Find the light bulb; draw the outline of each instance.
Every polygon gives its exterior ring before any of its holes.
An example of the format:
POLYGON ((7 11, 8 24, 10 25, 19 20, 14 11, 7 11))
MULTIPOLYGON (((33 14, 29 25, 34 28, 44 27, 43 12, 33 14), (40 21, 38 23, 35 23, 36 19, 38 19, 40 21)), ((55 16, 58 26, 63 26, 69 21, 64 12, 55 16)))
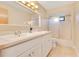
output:
POLYGON ((38 8, 37 4, 36 6, 35 4, 35 8, 38 8))
POLYGON ((28 4, 26 5, 30 7, 32 5, 28 4))
POLYGON ((34 6, 35 5, 32 1, 30 4, 34 6))
POLYGON ((34 7, 30 7, 33 9, 34 9, 34 7))

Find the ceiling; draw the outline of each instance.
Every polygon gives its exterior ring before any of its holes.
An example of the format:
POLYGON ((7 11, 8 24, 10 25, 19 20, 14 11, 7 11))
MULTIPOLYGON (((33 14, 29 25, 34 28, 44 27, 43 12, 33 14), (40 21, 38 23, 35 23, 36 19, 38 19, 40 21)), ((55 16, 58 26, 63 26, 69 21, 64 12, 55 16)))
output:
MULTIPOLYGON (((59 7, 62 6, 73 3, 73 1, 38 1, 36 2, 40 3, 41 7, 42 6, 47 10, 53 8, 59 7)), ((26 13, 31 13, 32 15, 32 11, 27 8, 27 9, 21 6, 14 1, 9 1, 11 2, 7 1, 3 2, 5 1, 1 1, 0 4, 3 4, 11 6, 12 8, 16 8, 17 9, 18 8, 20 10, 26 12, 24 13, 28 12, 26 13), (17 5, 17 6, 16 7, 16 5, 17 5)), ((62 14, 61 13, 61 15, 62 15, 62 14)))
POLYGON ((75 3, 72 1, 37 1, 47 10, 53 8, 59 7, 62 6, 69 4, 75 3))

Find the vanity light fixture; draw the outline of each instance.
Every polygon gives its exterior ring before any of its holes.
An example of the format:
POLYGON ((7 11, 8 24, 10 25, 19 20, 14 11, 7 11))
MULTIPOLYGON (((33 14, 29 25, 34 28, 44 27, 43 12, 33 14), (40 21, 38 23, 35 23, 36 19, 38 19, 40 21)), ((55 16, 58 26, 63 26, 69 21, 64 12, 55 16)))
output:
POLYGON ((38 8, 37 4, 35 7, 38 8))
POLYGON ((34 11, 37 11, 38 9, 38 4, 37 6, 34 2, 30 1, 29 2, 27 1, 18 1, 21 3, 34 11))
POLYGON ((26 5, 29 7, 32 5, 28 4, 26 5))

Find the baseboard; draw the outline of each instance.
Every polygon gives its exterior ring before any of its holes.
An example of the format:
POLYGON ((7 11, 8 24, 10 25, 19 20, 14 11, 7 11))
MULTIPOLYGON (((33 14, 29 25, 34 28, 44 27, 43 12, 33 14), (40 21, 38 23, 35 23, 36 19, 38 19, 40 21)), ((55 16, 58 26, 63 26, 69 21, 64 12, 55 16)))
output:
POLYGON ((53 46, 48 53, 46 57, 50 57, 49 56, 53 49, 53 46))

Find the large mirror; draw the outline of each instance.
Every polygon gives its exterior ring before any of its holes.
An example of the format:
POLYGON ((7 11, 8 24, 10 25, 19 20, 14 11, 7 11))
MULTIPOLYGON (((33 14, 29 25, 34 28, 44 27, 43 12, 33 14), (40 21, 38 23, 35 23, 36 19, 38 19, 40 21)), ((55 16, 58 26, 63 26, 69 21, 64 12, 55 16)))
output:
POLYGON ((32 23, 33 28, 35 26, 39 27, 39 18, 38 14, 37 14, 31 10, 19 4, 15 1, 0 1, 0 33, 6 31, 10 31, 23 30, 28 30, 22 27, 25 27, 29 22, 33 22, 32 23))
POLYGON ((8 24, 8 10, 4 8, 0 7, 0 24, 8 24))

